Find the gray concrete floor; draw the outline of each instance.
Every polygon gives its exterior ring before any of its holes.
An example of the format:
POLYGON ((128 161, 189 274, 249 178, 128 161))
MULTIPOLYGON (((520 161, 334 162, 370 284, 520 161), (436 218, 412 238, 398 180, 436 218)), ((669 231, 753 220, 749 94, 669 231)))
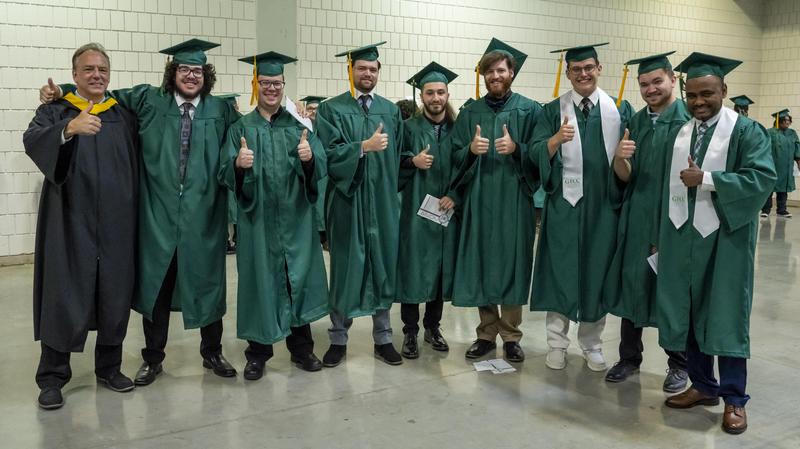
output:
MULTIPOLYGON (((751 327, 753 357, 749 364, 749 430, 741 436, 729 436, 720 430, 722 406, 681 411, 664 408, 661 387, 666 363, 654 329, 645 330, 645 360, 640 374, 621 384, 605 384, 602 373, 588 371, 576 346, 569 349, 567 370, 558 372, 546 369, 543 313, 526 313, 522 327, 525 333, 522 343, 528 357, 515 374, 476 373, 462 355, 474 337, 477 312, 445 306, 443 330, 451 345, 450 354, 437 353, 424 346, 421 357, 394 368, 372 358, 371 320, 362 318, 353 325, 346 363, 336 368, 308 374, 291 365, 284 345, 280 343, 263 379, 255 382, 217 377, 201 367, 198 330, 183 331, 178 313, 173 315, 164 374, 152 385, 122 395, 97 386, 92 372, 93 335, 83 354, 73 354, 73 379, 64 389, 66 405, 58 411, 41 411, 36 405, 38 390, 33 379, 39 354, 38 345, 32 341, 31 265, 0 268, 0 340, 5 342, 6 361, 0 364, 0 448, 295 448, 627 448, 799 448, 797 375, 800 365, 796 342, 800 304, 797 275, 800 256, 800 217, 790 221, 774 218, 762 222, 756 260, 756 285, 751 327)), ((225 317, 224 354, 239 370, 244 366, 244 343, 235 337, 235 260, 229 256, 229 314, 225 317)), ((140 315, 133 313, 124 350, 123 371, 132 377, 140 363, 139 351, 143 344, 140 315)), ((609 317, 603 344, 609 363, 616 362, 620 320, 609 317)), ((328 346, 327 318, 312 324, 319 358, 328 346)), ((398 349, 402 340, 399 307, 395 306, 392 315, 398 349)))

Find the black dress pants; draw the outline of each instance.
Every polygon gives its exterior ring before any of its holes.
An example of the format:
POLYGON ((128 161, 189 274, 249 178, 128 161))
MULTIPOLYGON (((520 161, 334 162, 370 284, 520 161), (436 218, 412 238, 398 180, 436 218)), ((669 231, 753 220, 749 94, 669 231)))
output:
MULTIPOLYGON (((639 367, 643 360, 642 354, 644 349, 642 339, 643 329, 635 327, 633 322, 623 318, 621 321, 621 340, 619 346, 619 350, 620 360, 634 366, 639 367)), ((668 368, 675 369, 687 370, 687 361, 685 352, 680 352, 665 350, 665 352, 668 356, 668 368)))
MULTIPOLYGON (((312 336, 310 323, 302 326, 290 328, 291 333, 286 339, 287 348, 292 355, 301 358, 313 352, 314 344, 312 336)), ((273 344, 263 344, 253 341, 248 340, 249 345, 245 352, 246 359, 251 362, 257 362, 264 363, 273 357, 273 344)))
MULTIPOLYGON (((58 351, 48 346, 42 342, 40 360, 36 375, 36 382, 40 389, 52 387, 61 389, 71 378, 70 357, 72 353, 58 351)), ((95 376, 106 378, 120 370, 122 355, 122 345, 99 345, 95 346, 95 376)))

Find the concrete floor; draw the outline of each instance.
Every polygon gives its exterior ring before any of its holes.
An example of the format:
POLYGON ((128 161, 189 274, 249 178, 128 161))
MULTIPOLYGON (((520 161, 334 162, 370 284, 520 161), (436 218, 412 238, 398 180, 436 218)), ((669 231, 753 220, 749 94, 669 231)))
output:
MULTIPOLYGON (((527 313, 522 327, 526 335, 522 342, 528 358, 514 374, 477 373, 462 355, 474 337, 477 314, 474 310, 445 307, 443 330, 451 345, 450 353, 441 354, 424 347, 420 358, 393 368, 373 358, 370 319, 357 319, 352 330, 347 362, 336 368, 308 374, 291 365, 284 345, 280 343, 263 379, 255 382, 217 377, 201 367, 198 330, 183 331, 178 313, 173 316, 164 374, 152 385, 122 395, 97 386, 93 374, 93 336, 89 338, 85 354, 73 354, 73 379, 64 390, 66 405, 58 411, 41 411, 36 404, 38 390, 33 379, 39 354, 38 345, 32 341, 31 265, 0 268, 0 336, 11 359, 0 366, 0 448, 271 448, 598 448, 800 448, 797 375, 800 365, 796 347, 800 301, 797 276, 800 257, 800 217, 781 221, 773 216, 762 224, 757 256, 755 301, 751 324, 753 359, 749 362, 750 429, 741 436, 729 436, 720 430, 722 406, 680 411, 664 408, 662 386, 666 357, 658 347, 656 330, 645 331, 645 360, 640 374, 619 385, 604 383, 602 374, 587 370, 577 348, 570 347, 567 370, 558 372, 546 369, 543 313, 527 313)), ((225 317, 224 355, 241 371, 245 344, 235 338, 235 274, 233 257, 228 257, 230 313, 225 317)), ((140 315, 133 313, 125 346, 123 371, 132 377, 140 363, 139 350, 143 344, 140 315)), ((616 362, 620 320, 609 317, 604 347, 609 363, 616 362)), ((326 318, 312 325, 319 358, 327 347, 326 318)), ((392 313, 397 347, 401 344, 399 306, 392 313)))

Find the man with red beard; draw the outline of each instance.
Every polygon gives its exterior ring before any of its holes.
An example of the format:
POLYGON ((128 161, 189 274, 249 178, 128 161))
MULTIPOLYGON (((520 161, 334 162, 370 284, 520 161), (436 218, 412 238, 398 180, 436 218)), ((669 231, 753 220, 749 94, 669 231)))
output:
POLYGON ((510 362, 523 362, 524 353, 519 343, 521 337, 522 305, 526 304, 529 296, 534 234, 533 194, 538 187, 533 173, 523 170, 522 163, 528 151, 528 144, 541 109, 539 104, 511 90, 512 83, 528 56, 498 39, 493 38, 476 68, 483 77, 488 94, 464 107, 456 122, 452 136, 453 165, 456 172, 454 187, 461 199, 462 225, 456 256, 457 263, 454 277, 453 306, 478 307, 481 322, 476 329, 477 338, 464 355, 471 359, 479 358, 495 351, 498 333, 504 344, 504 356, 510 362))

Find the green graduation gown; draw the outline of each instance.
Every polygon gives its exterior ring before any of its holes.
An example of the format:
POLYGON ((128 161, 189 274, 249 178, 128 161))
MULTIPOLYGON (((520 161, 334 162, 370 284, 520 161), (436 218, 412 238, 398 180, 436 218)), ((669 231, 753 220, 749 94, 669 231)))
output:
POLYGON ((220 180, 237 193, 238 225, 237 269, 238 274, 237 313, 237 337, 268 345, 281 340, 290 334, 290 327, 299 327, 327 315, 328 297, 326 276, 321 247, 316 237, 312 207, 317 200, 317 182, 324 173, 326 162, 323 148, 316 135, 309 133, 308 139, 313 155, 313 170, 308 178, 297 155, 297 147, 304 127, 284 110, 270 123, 255 109, 230 127, 221 159, 220 180), (251 169, 239 170, 238 181, 235 162, 243 135, 254 154, 254 164, 251 169))
MULTIPOLYGON (((647 106, 635 114, 628 126, 631 140, 636 141, 636 150, 631 160, 632 174, 625 188, 618 226, 615 252, 608 270, 603 298, 608 312, 632 321, 636 327, 655 326, 652 314, 655 297, 656 276, 647 261, 652 249, 657 247, 663 183, 664 179, 668 174, 671 161, 666 159, 667 147, 686 121, 691 118, 682 100, 676 100, 661 113, 654 124, 650 118, 647 106)), ((616 182, 616 176, 612 175, 609 182, 616 182)))
POLYGON ((486 103, 485 97, 468 104, 460 113, 452 133, 453 163, 458 169, 453 184, 461 199, 462 223, 457 250, 453 292, 453 306, 478 307, 489 305, 526 305, 529 296, 535 227, 533 204, 533 194, 538 189, 535 173, 523 171, 522 162, 529 150, 528 144, 542 108, 539 104, 517 93, 512 93, 502 109, 495 113, 486 103), (516 145, 516 151, 510 155, 498 154, 494 146, 495 139, 502 137, 504 123, 516 145), (478 157, 468 149, 476 131, 476 125, 481 125, 481 136, 489 139, 489 151, 478 157))
POLYGON ((432 166, 428 170, 410 169, 401 178, 402 199, 400 218, 399 262, 397 268, 397 302, 415 304, 424 303, 437 298, 441 289, 442 299, 449 300, 452 294, 454 260, 459 228, 458 218, 455 214, 446 228, 416 214, 427 194, 440 198, 450 195, 453 200, 454 193, 450 192, 451 168, 451 148, 448 135, 453 126, 443 131, 437 141, 433 126, 422 113, 405 121, 404 154, 411 158, 430 145, 429 154, 434 157, 432 166))
POLYGON ((398 253, 399 213, 398 182, 400 154, 402 148, 403 124, 398 107, 381 96, 375 95, 368 114, 348 92, 321 103, 318 110, 316 124, 319 137, 325 147, 328 163, 328 182, 325 207, 327 214, 325 218, 330 249, 330 309, 350 318, 374 314, 376 310, 389 309, 396 296, 396 269, 398 253), (361 142, 371 137, 381 122, 384 133, 388 134, 388 147, 383 151, 361 154, 361 142))
MULTIPOLYGON (((718 230, 703 238, 693 226, 695 197, 697 188, 690 188, 688 194, 688 219, 677 231, 669 217, 669 176, 665 177, 663 186, 655 312, 659 333, 659 344, 667 350, 682 351, 686 349, 687 336, 691 325, 701 352, 710 355, 748 358, 749 354, 749 319, 752 302, 754 258, 758 224, 758 213, 772 189, 776 178, 768 136, 761 124, 739 115, 730 138, 725 171, 711 172, 716 191, 711 194, 714 207, 720 222, 718 230)), ((716 126, 712 125, 705 134, 703 145, 694 158, 700 167, 716 126)), ((667 160, 671 160, 675 139, 668 145, 667 160)), ((693 133, 690 149, 695 146, 696 129, 693 133)))
MULTIPOLYGON (((137 284, 132 307, 148 319, 152 319, 152 311, 165 275, 174 254, 178 256, 177 274, 171 307, 173 311, 182 311, 184 327, 188 329, 201 327, 222 319, 226 310, 225 248, 227 237, 227 189, 217 181, 220 153, 227 128, 240 116, 230 103, 210 95, 201 99, 193 117, 190 150, 182 185, 179 170, 180 110, 173 95, 151 85, 139 85, 131 88, 112 91, 111 95, 138 118, 141 157, 138 236, 137 284)), ((65 94, 72 87, 66 84, 62 89, 65 94)))
MULTIPOLYGON (((546 194, 534 269, 531 306, 531 310, 558 312, 577 322, 592 322, 602 319, 606 312, 602 302, 602 291, 607 269, 615 250, 618 216, 616 184, 608 179, 612 174, 603 140, 600 105, 591 109, 587 119, 578 107, 574 107, 582 144, 583 166, 583 196, 574 207, 562 196, 562 163, 560 149, 550 160, 547 147, 547 140, 557 133, 562 123, 559 98, 546 105, 533 133, 532 148, 528 162, 532 164, 531 170, 538 173, 546 194)), ((629 103, 624 100, 618 109, 621 121, 620 137, 633 112, 629 103)))
POLYGON ((800 140, 795 130, 788 128, 784 131, 777 128, 771 128, 767 130, 771 142, 772 156, 774 160, 777 179, 774 189, 775 192, 790 192, 794 191, 796 187, 793 172, 796 160, 800 160, 800 140))

